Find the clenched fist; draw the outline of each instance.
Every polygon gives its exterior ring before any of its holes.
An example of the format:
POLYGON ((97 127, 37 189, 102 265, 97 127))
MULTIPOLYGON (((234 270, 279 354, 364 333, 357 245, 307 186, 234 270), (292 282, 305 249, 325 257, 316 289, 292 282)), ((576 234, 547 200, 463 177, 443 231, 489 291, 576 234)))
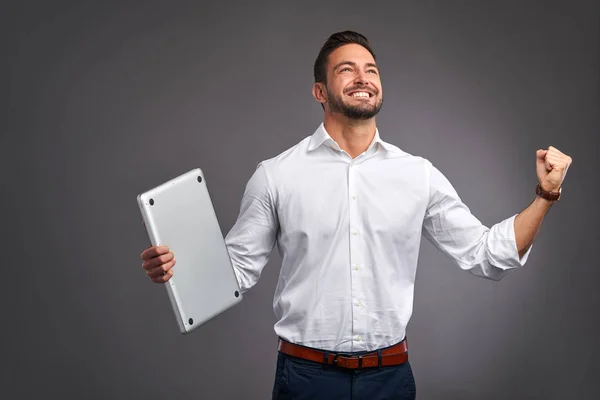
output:
POLYGON ((558 192, 563 182, 568 169, 572 162, 572 158, 558 150, 557 148, 551 146, 546 150, 538 149, 536 153, 537 157, 536 166, 538 179, 541 186, 544 190, 552 192, 558 192))

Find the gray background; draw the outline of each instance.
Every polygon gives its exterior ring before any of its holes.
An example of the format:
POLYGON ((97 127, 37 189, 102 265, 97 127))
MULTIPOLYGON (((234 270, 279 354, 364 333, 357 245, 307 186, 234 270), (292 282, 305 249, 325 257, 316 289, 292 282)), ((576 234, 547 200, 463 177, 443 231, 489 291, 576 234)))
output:
POLYGON ((599 399, 599 337, 597 137, 599 125, 599 7, 596 2, 450 1, 394 2, 253 2, 234 4, 169 3, 23 2, 3 6, 1 24, 3 32, 2 183, 3 302, 1 397, 34 398, 49 395, 93 399, 270 398, 276 357, 272 298, 280 261, 276 250, 256 287, 247 294, 244 302, 189 336, 180 336, 164 289, 146 279, 139 256, 148 243, 135 200, 137 194, 194 167, 203 168, 224 234, 233 226, 245 184, 259 161, 274 156, 311 134, 322 120, 322 109, 311 96, 313 62, 322 43, 334 31, 354 29, 370 38, 382 71, 385 101, 377 123, 384 139, 413 154, 428 158, 449 178, 473 213, 489 226, 520 211, 534 199, 536 149, 554 145, 574 158, 561 199, 545 220, 527 265, 496 284, 464 273, 424 240, 417 277, 414 316, 407 330, 420 399, 599 399))

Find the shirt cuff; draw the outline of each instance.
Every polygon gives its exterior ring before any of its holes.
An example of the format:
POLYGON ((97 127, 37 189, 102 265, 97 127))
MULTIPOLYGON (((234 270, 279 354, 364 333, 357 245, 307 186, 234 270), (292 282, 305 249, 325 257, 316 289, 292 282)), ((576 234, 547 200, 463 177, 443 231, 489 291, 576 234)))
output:
POLYGON ((517 248, 514 227, 514 220, 517 214, 511 217, 493 226, 490 230, 488 238, 490 263, 495 266, 502 269, 511 269, 524 266, 534 245, 530 246, 526 253, 521 258, 517 248))

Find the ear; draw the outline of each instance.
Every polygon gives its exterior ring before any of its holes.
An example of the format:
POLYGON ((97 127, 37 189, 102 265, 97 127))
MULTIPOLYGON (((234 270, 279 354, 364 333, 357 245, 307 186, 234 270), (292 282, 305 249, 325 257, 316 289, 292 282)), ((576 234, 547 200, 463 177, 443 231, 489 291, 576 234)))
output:
POLYGON ((316 100, 322 104, 326 103, 327 101, 327 96, 325 86, 323 83, 318 82, 313 85, 312 92, 313 96, 316 100))

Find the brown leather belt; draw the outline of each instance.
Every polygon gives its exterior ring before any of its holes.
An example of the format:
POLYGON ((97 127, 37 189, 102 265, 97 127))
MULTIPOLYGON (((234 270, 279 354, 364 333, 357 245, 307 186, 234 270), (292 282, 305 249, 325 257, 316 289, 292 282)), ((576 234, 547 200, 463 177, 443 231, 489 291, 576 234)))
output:
POLYGON ((343 353, 327 352, 306 347, 294 344, 280 339, 278 349, 282 353, 307 360, 324 364, 335 365, 345 368, 354 369, 384 366, 391 366, 405 363, 408 359, 406 339, 396 345, 380 350, 380 357, 377 351, 367 353, 360 355, 352 355, 343 353))

